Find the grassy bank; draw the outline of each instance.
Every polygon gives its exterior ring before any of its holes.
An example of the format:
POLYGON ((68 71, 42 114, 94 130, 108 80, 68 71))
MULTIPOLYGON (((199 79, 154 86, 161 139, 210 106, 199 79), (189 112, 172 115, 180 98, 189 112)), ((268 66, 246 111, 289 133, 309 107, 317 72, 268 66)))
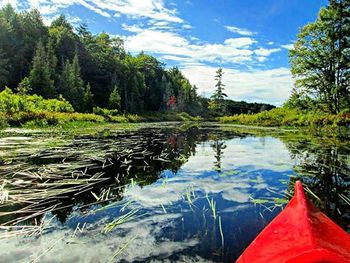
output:
POLYGON ((200 121, 201 117, 195 117, 191 116, 186 113, 159 113, 139 115, 135 114, 126 114, 113 116, 109 115, 103 116, 90 113, 78 113, 38 111, 34 112, 16 112, 8 113, 0 112, 0 127, 43 127, 50 126, 65 125, 73 122, 77 122, 83 124, 84 122, 91 123, 130 123, 153 122, 185 121, 200 121))
POLYGON ((118 110, 111 110, 99 108, 98 107, 94 108, 94 113, 79 113, 75 112, 72 106, 64 98, 54 99, 43 99, 41 96, 33 95, 13 93, 10 89, 6 88, 4 91, 0 92, 0 127, 40 127, 64 125, 74 122, 83 125, 84 122, 89 123, 129 123, 152 122, 177 121, 198 121, 202 119, 199 117, 194 117, 184 112, 180 113, 173 112, 163 113, 151 113, 139 115, 135 114, 118 114, 118 110))
POLYGON ((346 127, 350 125, 350 113, 331 114, 312 111, 305 112, 295 109, 281 108, 277 108, 269 111, 265 111, 257 114, 243 114, 230 116, 220 117, 218 122, 224 123, 228 123, 246 125, 273 127, 322 127, 326 126, 331 127, 346 127))

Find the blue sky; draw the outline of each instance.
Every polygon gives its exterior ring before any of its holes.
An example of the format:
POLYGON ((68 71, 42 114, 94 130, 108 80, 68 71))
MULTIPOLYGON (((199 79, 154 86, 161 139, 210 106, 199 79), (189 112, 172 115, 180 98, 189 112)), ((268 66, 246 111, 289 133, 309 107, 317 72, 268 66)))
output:
POLYGON ((169 67, 177 65, 192 82, 198 86, 200 95, 210 96, 214 89, 214 77, 217 67, 223 67, 225 74, 223 79, 226 86, 226 92, 230 99, 272 103, 280 106, 288 97, 293 84, 288 62, 288 50, 296 39, 296 35, 301 27, 307 23, 315 20, 319 9, 327 4, 327 0, 182 0, 45 0, 0 0, 0 6, 9 2, 19 10, 38 8, 44 16, 45 22, 49 24, 58 14, 64 13, 73 24, 86 23, 93 33, 106 32, 124 39, 126 49, 134 54, 144 51, 155 56, 169 67))

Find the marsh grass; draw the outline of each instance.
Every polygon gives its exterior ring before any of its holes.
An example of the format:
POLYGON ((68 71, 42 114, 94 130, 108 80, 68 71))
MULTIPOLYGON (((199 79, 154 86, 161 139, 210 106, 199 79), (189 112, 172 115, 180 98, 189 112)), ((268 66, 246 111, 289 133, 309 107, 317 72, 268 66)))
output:
POLYGON ((120 225, 131 220, 135 218, 135 216, 139 211, 141 209, 135 208, 133 209, 127 213, 115 219, 111 222, 105 225, 102 232, 105 233, 111 232, 114 229, 120 225))
POLYGON ((215 203, 214 198, 209 199, 208 195, 207 194, 206 198, 208 202, 210 209, 212 213, 212 215, 214 219, 215 220, 217 216, 216 205, 216 201, 215 203))
MULTIPOLYGON (((167 149, 163 143, 165 135, 155 133, 152 129, 145 134, 137 131, 130 131, 126 134, 120 133, 99 132, 93 135, 75 135, 72 140, 69 134, 67 141, 63 139, 59 145, 48 146, 48 141, 43 140, 40 144, 28 137, 22 140, 4 141, 6 148, 9 142, 17 149, 14 153, 9 147, 0 157, 6 165, 0 165, 0 220, 2 228, 0 232, 3 237, 22 235, 39 234, 42 227, 38 222, 49 213, 57 213, 63 210, 77 210, 87 216, 107 208, 120 205, 117 201, 121 200, 121 193, 128 187, 133 187, 137 184, 143 184, 145 180, 137 178, 137 172, 147 173, 152 167, 153 163, 158 163, 163 166, 169 163, 167 149), (34 142, 33 148, 24 147, 20 148, 20 145, 27 141, 34 142), (159 148, 159 152, 147 151, 147 147, 159 148), (149 141, 144 139, 144 136, 152 136, 151 144, 149 147, 149 141), (90 207, 97 207, 95 210, 90 207)), ((132 219, 134 211, 111 223, 106 229, 112 228, 126 220, 132 219)), ((130 202, 122 203, 122 212, 129 206, 130 202)), ((39 131, 36 136, 40 139, 45 131, 39 131)), ((4 147, 0 137, 0 148, 4 147)), ((146 180, 156 180, 151 177, 146 180)), ((162 210, 166 213, 164 205, 162 210)))

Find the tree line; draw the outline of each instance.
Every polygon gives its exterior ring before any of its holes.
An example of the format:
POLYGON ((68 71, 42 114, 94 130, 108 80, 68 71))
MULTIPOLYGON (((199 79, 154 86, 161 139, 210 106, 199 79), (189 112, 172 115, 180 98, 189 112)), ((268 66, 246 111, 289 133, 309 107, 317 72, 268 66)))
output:
MULTIPOLYGON (((189 81, 177 67, 168 68, 154 57, 143 53, 133 56, 124 49, 123 39, 116 37, 112 37, 106 33, 92 34, 84 23, 76 28, 62 15, 51 22, 50 26, 46 26, 39 11, 35 9, 18 13, 9 4, 0 9, 0 91, 7 86, 19 94, 37 94, 46 99, 65 99, 72 105, 75 111, 82 112, 92 112, 94 107, 106 108, 120 112, 135 113, 162 111, 174 111, 185 112, 195 115, 215 115, 232 114, 229 107, 223 107, 223 100, 220 91, 214 93, 212 99, 205 98, 198 95, 196 86, 192 85, 189 81)), ((273 107, 265 104, 249 104, 240 111, 256 112, 273 107)), ((235 102, 227 100, 231 106, 235 102)), ((217 89, 222 87, 222 82, 217 89)))

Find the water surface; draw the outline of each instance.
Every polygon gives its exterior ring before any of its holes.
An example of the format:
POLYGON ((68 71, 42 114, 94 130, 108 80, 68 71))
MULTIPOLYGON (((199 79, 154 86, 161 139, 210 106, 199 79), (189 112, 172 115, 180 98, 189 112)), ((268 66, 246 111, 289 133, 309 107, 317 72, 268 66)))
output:
POLYGON ((0 139, 0 223, 3 229, 0 233, 0 258, 4 262, 233 262, 257 235, 281 210, 292 194, 295 180, 301 178, 309 190, 309 195, 320 208, 345 229, 349 232, 349 169, 350 163, 348 142, 312 136, 297 131, 289 132, 278 130, 253 130, 240 127, 209 125, 191 126, 160 124, 123 132, 105 128, 93 134, 69 135, 40 132, 5 132, 0 139))

